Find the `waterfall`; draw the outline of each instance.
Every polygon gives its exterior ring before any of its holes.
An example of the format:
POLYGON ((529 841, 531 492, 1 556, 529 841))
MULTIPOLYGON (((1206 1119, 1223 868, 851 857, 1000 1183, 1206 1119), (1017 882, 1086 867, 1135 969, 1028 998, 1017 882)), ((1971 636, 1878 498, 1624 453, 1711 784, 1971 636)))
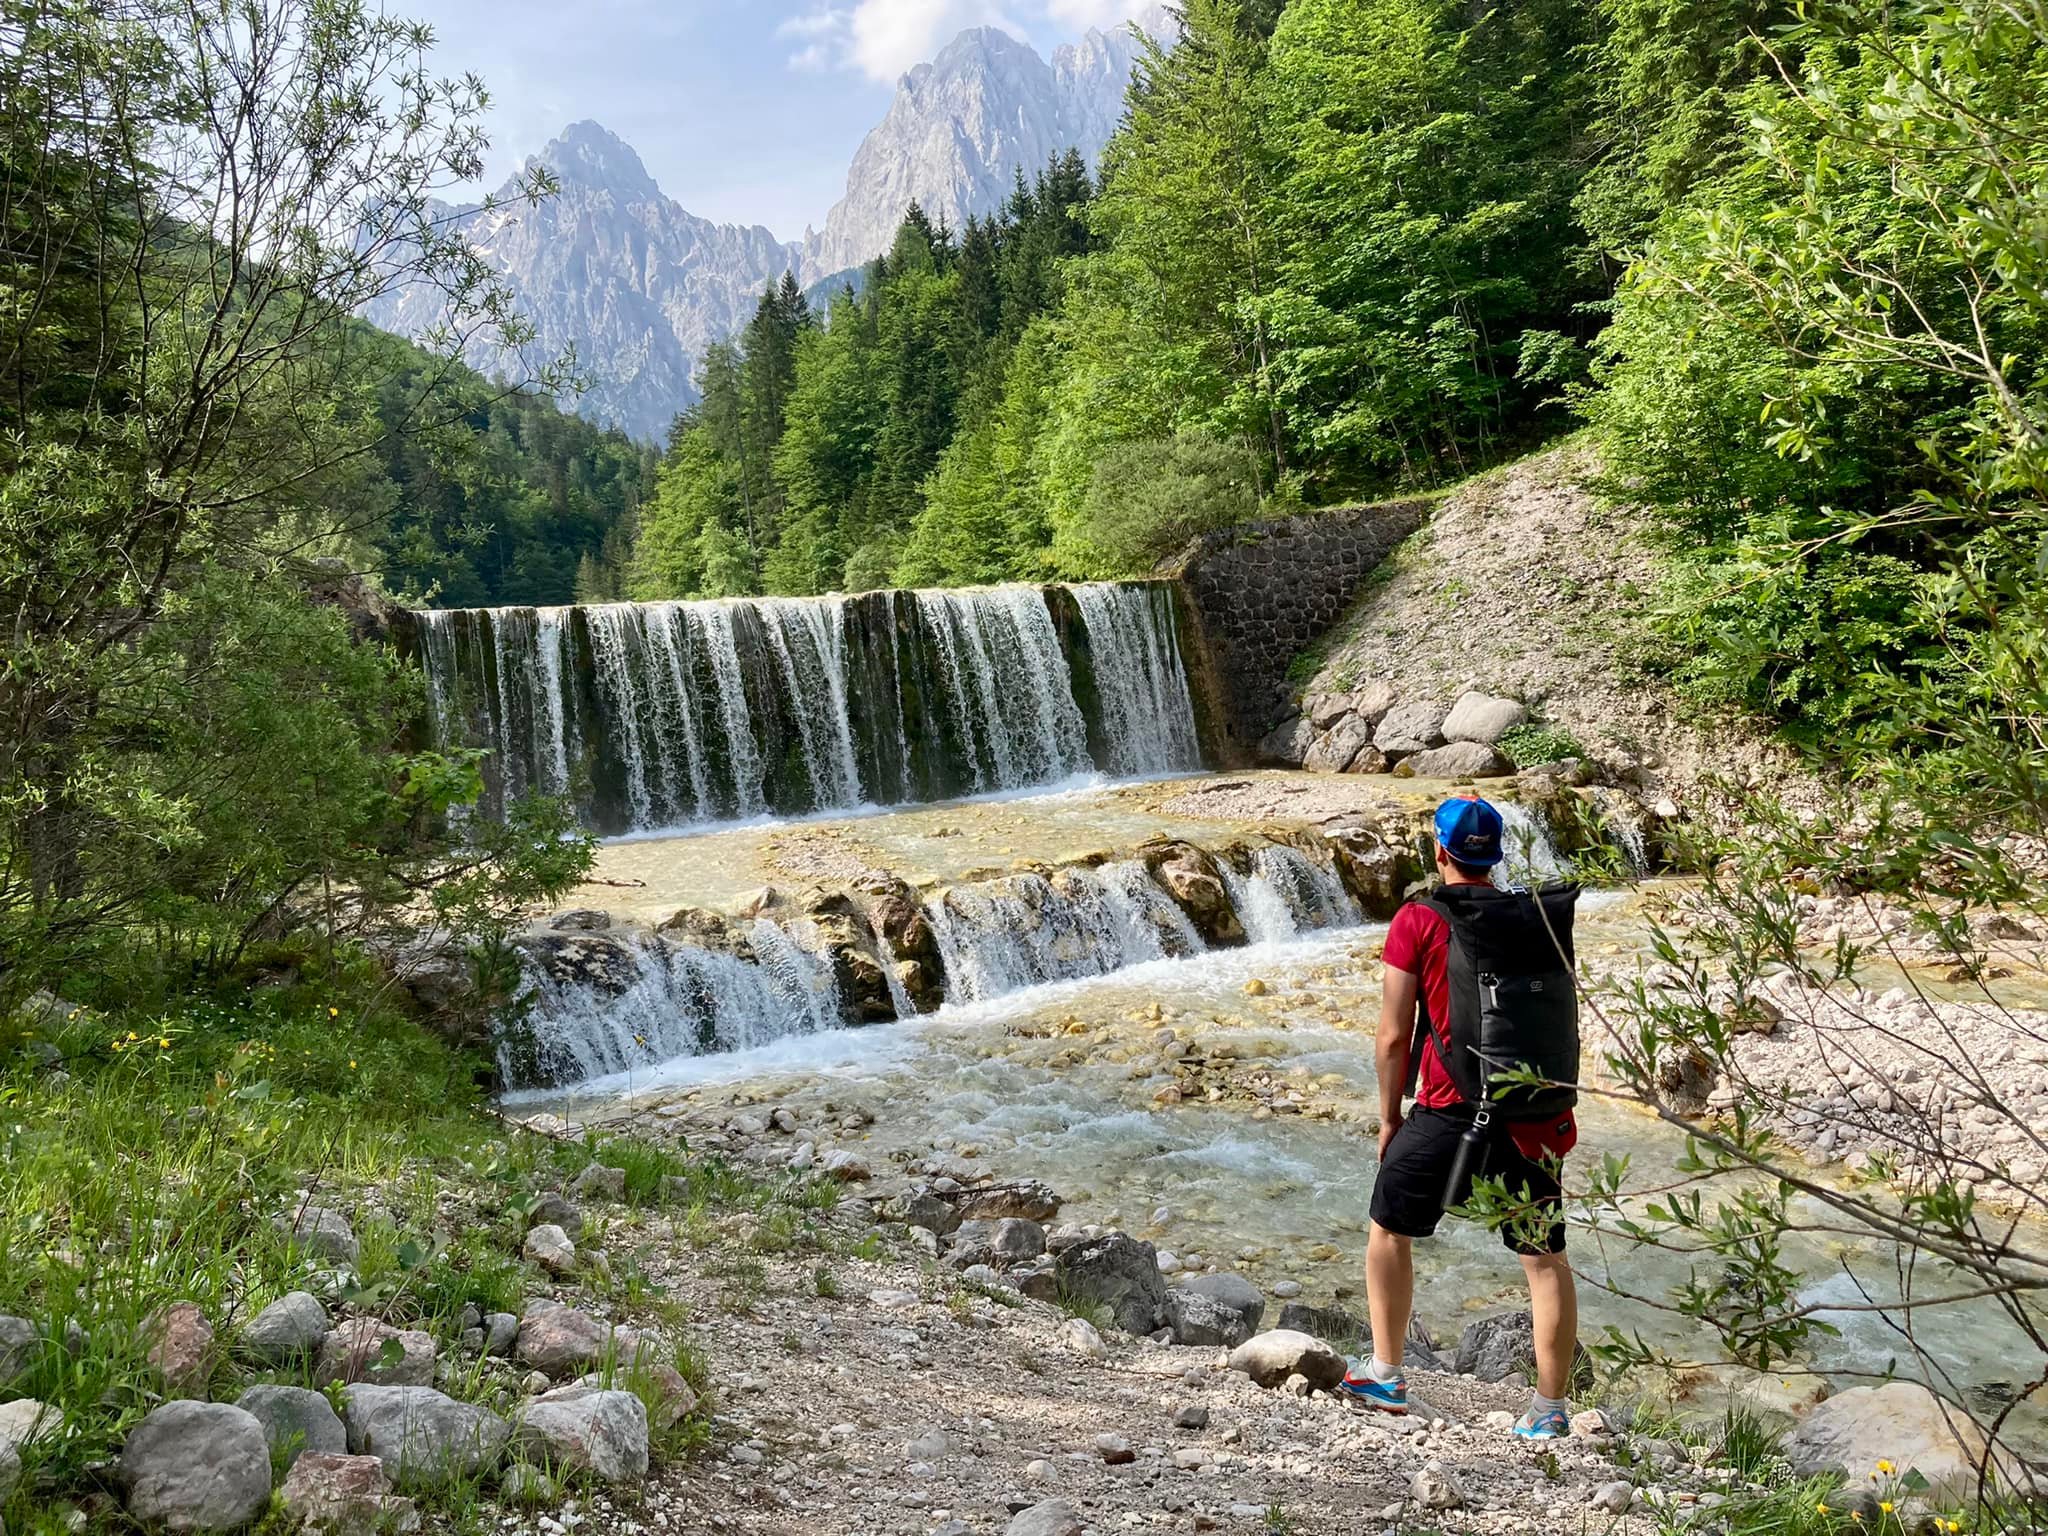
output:
POLYGON ((1253 850, 1250 872, 1240 872, 1224 862, 1221 866, 1231 902, 1251 944, 1287 942, 1313 930, 1361 924, 1365 917, 1329 859, 1319 862, 1300 850, 1286 845, 1267 845, 1253 850))
POLYGON ((604 835, 767 814, 791 814, 1029 788, 1092 770, 1127 776, 1198 768, 1202 757, 1169 587, 1151 582, 1058 588, 1028 586, 835 597, 421 612, 417 655, 427 679, 428 726, 437 745, 485 750, 486 815, 531 789, 574 796, 583 824, 604 835))
POLYGON ((1493 802, 1504 823, 1504 847, 1506 858, 1496 877, 1497 882, 1536 886, 1569 878, 1572 873, 1570 862, 1557 850, 1546 821, 1538 813, 1511 802, 1493 802))
POLYGON ((1155 585, 1087 584, 1072 589, 1087 628, 1105 730, 1113 757, 1112 771, 1128 774, 1195 770, 1202 765, 1188 683, 1175 635, 1169 590, 1155 585))
POLYGON ((835 1027, 839 1021, 828 968, 777 930, 759 964, 740 957, 671 943, 658 935, 633 934, 579 942, 529 959, 527 974, 532 1000, 527 1021, 500 1042, 500 1069, 512 1084, 569 1083, 645 1068, 679 1057, 748 1049, 783 1037, 835 1027), (550 956, 567 956, 567 963, 549 964, 550 956))

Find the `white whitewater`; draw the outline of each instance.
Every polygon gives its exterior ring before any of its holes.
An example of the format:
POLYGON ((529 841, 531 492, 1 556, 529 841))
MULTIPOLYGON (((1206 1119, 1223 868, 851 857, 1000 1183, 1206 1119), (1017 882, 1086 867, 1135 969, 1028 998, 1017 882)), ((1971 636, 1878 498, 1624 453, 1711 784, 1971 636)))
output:
POLYGON ((741 817, 757 816, 766 810, 759 748, 745 694, 744 677, 738 656, 731 604, 724 603, 692 605, 701 624, 711 664, 733 784, 735 813, 741 817))
POLYGON ((861 802, 861 788, 854 750, 846 682, 843 611, 819 603, 767 598, 756 603, 764 629, 790 698, 804 702, 794 713, 817 808, 853 806, 861 802))
POLYGON ((564 680, 564 652, 567 636, 567 610, 558 607, 539 610, 536 616, 536 649, 541 672, 540 705, 547 721, 548 764, 551 771, 545 790, 550 794, 567 794, 571 787, 571 755, 567 709, 568 692, 564 680))
MULTIPOLYGON (((690 681, 694 656, 687 614, 675 604, 656 604, 645 609, 644 624, 660 666, 655 693, 662 732, 680 735, 690 790, 690 813, 701 820, 714 812, 705 763, 697 700, 690 681)), ((664 780, 670 803, 675 804, 675 787, 664 780)))
POLYGON ((590 607, 586 613, 599 685, 620 704, 613 717, 626 770, 626 784, 636 825, 655 825, 655 802, 646 749, 647 711, 628 649, 629 627, 636 627, 636 612, 629 604, 610 604, 590 607))

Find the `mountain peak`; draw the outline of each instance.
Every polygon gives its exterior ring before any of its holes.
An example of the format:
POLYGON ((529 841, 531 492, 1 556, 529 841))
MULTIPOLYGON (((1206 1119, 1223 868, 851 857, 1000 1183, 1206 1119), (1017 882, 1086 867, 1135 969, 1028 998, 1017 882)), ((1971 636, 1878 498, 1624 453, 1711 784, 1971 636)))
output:
POLYGON ((566 181, 635 196, 657 196, 660 191, 635 150, 627 143, 595 121, 585 120, 568 125, 534 157, 566 181))

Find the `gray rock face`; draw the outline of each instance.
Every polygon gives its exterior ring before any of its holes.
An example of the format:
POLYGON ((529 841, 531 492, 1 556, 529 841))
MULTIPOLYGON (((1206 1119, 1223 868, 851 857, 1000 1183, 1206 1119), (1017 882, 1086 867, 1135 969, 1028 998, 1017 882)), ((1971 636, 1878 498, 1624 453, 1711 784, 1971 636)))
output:
MULTIPOLYGON (((1795 1474, 1805 1478, 1837 1471, 1848 1476, 1850 1489, 1874 1492, 1880 1484, 1893 1486, 1910 1471, 1917 1471, 1929 1485, 1921 1501, 1943 1507, 1973 1500, 1986 1449, 1985 1431, 1965 1410, 1918 1384, 1900 1381, 1846 1390, 1814 1407, 1783 1442, 1783 1451, 1795 1474), (1873 1470, 1880 1459, 1890 1461, 1897 1471, 1888 1477, 1873 1470)), ((1994 1476, 2009 1489, 2019 1486, 2023 1472, 2008 1453, 1994 1459, 1994 1476)))
POLYGON ((1147 1334, 1157 1327, 1166 1301, 1166 1286, 1157 1266, 1155 1246, 1120 1233, 1107 1233, 1060 1251, 1056 1270, 1063 1289, 1078 1298, 1107 1307, 1117 1328, 1133 1334, 1147 1334))
POLYGON ((1525 1310, 1484 1318, 1469 1325, 1460 1337, 1455 1360, 1456 1372, 1491 1382, 1503 1380, 1518 1371, 1533 1378, 1535 1363, 1531 1315, 1525 1310))
POLYGON ((366 1382, 394 1386, 424 1386, 433 1383, 437 1347, 431 1336, 419 1330, 400 1330, 371 1317, 346 1319, 329 1333, 319 1352, 315 1379, 321 1382, 366 1382))
MULTIPOLYGON (((434 209, 508 279, 522 312, 537 328, 534 356, 555 356, 573 344, 591 386, 578 412, 648 442, 660 440, 676 411, 697 399, 692 379, 707 348, 741 330, 765 287, 799 265, 799 247, 779 242, 766 228, 715 224, 691 214, 661 191, 631 148, 594 122, 568 126, 530 161, 555 173, 560 192, 532 208, 517 202, 515 183, 500 190, 507 206, 491 214, 474 204, 434 209)), ((448 317, 446 296, 422 283, 385 296, 364 311, 372 324, 417 337, 448 317)), ((485 371, 524 379, 526 364, 488 349, 477 349, 468 360, 485 371)))
POLYGON ((525 1410, 514 1432, 515 1443, 526 1457, 554 1467, 575 1469, 609 1483, 636 1483, 644 1479, 648 1469, 649 1424, 642 1400, 629 1391, 593 1389, 579 1385, 556 1389, 535 1399, 525 1410))
POLYGON ((1029 1507, 1014 1516, 1005 1528, 1005 1536, 1081 1536, 1084 1526, 1073 1506, 1064 1499, 1050 1499, 1029 1507))
POLYGON ((1490 696, 1469 690, 1457 699, 1442 725, 1442 734, 1449 743, 1465 742, 1496 745, 1507 731, 1526 722, 1528 715, 1525 706, 1518 700, 1490 696))
POLYGON ((457 1401, 430 1387, 354 1385, 347 1389, 344 1415, 350 1453, 378 1457, 396 1487, 409 1490, 442 1487, 488 1470, 498 1462, 511 1430, 504 1420, 482 1407, 457 1401))
POLYGON ((263 1366, 280 1367, 317 1353, 330 1331, 326 1310, 317 1298, 301 1290, 280 1297, 263 1308, 242 1332, 236 1347, 246 1359, 263 1366))
POLYGON ((1442 724, 1445 713, 1441 706, 1420 699, 1397 704, 1390 709, 1374 731, 1373 746, 1391 756, 1412 754, 1443 744, 1442 724))
POLYGON ((286 1455, 288 1465, 306 1451, 339 1455, 347 1451, 347 1435, 343 1423, 323 1394, 303 1388, 262 1383, 245 1390, 234 1405, 258 1420, 270 1450, 286 1455))
POLYGON ((1255 1332, 1263 1316, 1266 1303, 1263 1293, 1249 1281, 1237 1274, 1226 1272, 1195 1277, 1185 1282, 1182 1289, 1207 1297, 1241 1314, 1249 1332, 1255 1332))
POLYGON ((1235 1348, 1229 1358, 1229 1369, 1246 1374, 1261 1387, 1278 1388, 1294 1375, 1303 1376, 1313 1388, 1332 1389, 1342 1380, 1346 1367, 1344 1357, 1313 1336, 1290 1330, 1271 1330, 1257 1335, 1235 1348))
MULTIPOLYGON (((969 216, 994 212, 1010 194, 1016 167, 1030 175, 1071 146, 1093 165, 1122 114, 1124 92, 1140 50, 1137 38, 1124 30, 1090 32, 1080 44, 1056 50, 1049 63, 1028 46, 992 27, 963 32, 932 61, 905 74, 884 120, 866 137, 849 168, 845 195, 804 246, 803 280, 811 282, 862 264, 887 249, 911 200, 959 230, 969 216)), ((1158 35, 1167 35, 1170 24, 1158 8, 1139 21, 1158 35)))
POLYGON ((129 1434, 122 1453, 119 1473, 128 1490, 128 1513, 139 1522, 178 1532, 229 1532, 249 1524, 265 1509, 271 1490, 270 1451, 261 1425, 253 1416, 231 1405, 174 1400, 155 1409, 129 1434))
POLYGON ((1168 1291, 1164 1309, 1166 1324, 1176 1344, 1232 1348, 1243 1343, 1251 1336, 1252 1330, 1242 1313, 1209 1296, 1178 1288, 1168 1291))
POLYGON ((1471 741, 1454 741, 1443 746, 1417 752, 1405 758, 1404 769, 1424 778, 1461 779, 1480 779, 1506 777, 1515 771, 1513 764, 1495 747, 1471 741))
POLYGON ((297 1459, 279 1491, 283 1504, 304 1530, 326 1536, 405 1536, 419 1527, 419 1516, 411 1500, 391 1494, 389 1480, 382 1463, 376 1457, 310 1452, 297 1459))

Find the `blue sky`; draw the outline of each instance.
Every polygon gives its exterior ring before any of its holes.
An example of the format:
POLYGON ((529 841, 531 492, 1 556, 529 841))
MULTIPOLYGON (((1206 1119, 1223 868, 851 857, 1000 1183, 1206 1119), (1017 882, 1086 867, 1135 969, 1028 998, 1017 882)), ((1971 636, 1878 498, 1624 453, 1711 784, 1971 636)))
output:
POLYGON ((493 145, 486 184, 494 186, 570 121, 593 118, 634 146, 666 193, 694 212, 723 222, 764 223, 782 239, 798 238, 806 224, 819 224, 843 189, 846 166, 861 137, 883 116, 899 75, 969 25, 999 24, 1042 50, 1139 12, 1144 0, 584 0, 391 0, 394 11, 432 23, 438 39, 434 67, 441 75, 472 71, 484 77, 494 99, 488 123, 493 145))

